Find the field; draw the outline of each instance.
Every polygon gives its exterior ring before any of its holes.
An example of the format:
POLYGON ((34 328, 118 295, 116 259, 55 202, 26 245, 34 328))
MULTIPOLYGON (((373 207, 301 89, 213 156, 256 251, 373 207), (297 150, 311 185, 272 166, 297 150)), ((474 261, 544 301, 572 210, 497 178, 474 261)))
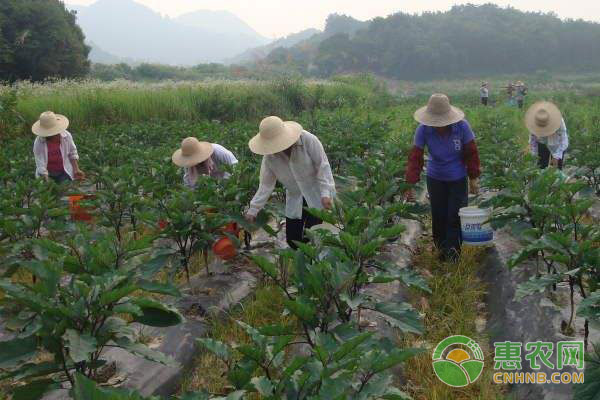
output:
MULTIPOLYGON (((0 398, 35 399, 61 387, 63 396, 79 399, 138 399, 170 394, 182 399, 239 398, 400 399, 488 399, 519 398, 512 386, 492 383, 495 331, 488 328, 495 317, 488 294, 495 289, 484 273, 494 252, 466 248, 458 264, 438 263, 431 245, 428 209, 421 184, 421 200, 415 204, 403 201, 405 163, 416 126, 411 114, 426 101, 427 84, 408 97, 387 91, 386 84, 364 76, 327 82, 294 81, 194 84, 79 84, 71 82, 0 90, 0 136, 4 138, 0 160, 0 398), (323 141, 340 191, 334 210, 314 213, 340 229, 339 235, 317 230, 313 241, 296 252, 280 248, 283 189, 279 188, 255 225, 246 223, 241 216, 258 185, 260 158, 249 151, 247 142, 256 132, 260 118, 272 114, 297 121, 323 141), (46 108, 68 116, 87 179, 83 184, 59 186, 34 180, 33 139, 28 127, 46 108), (202 328, 194 336, 193 360, 178 371, 171 393, 148 393, 120 370, 123 366, 111 358, 113 349, 175 369, 181 354, 163 354, 161 340, 196 321, 202 328), (183 188, 181 173, 170 161, 171 154, 188 135, 226 146, 239 160, 230 179, 216 182, 206 177, 194 192, 183 188), (482 345, 487 363, 480 379, 466 388, 451 388, 435 378, 430 353, 440 340, 454 334, 467 335, 482 345), (188 304, 202 309, 217 296, 216 284, 237 286, 250 276, 254 282, 248 295, 218 313, 206 312, 190 315, 188 304), (230 237, 240 249, 237 259, 219 262, 210 250, 225 225, 234 222, 253 234, 253 241, 230 237), (75 222, 65 197, 84 192, 92 196, 82 203, 94 219, 90 222, 75 222), (361 317, 378 322, 375 327, 357 323, 361 317)), ((568 385, 569 393, 579 399, 594 399, 600 389, 600 354, 593 356, 600 319, 600 232, 597 213, 600 190, 600 99, 591 92, 533 85, 528 103, 540 98, 555 100, 563 112, 570 132, 571 145, 564 174, 551 168, 541 172, 528 152, 528 135, 522 123, 523 112, 505 105, 502 97, 489 109, 478 105, 477 85, 470 95, 455 83, 447 85, 454 104, 464 109, 476 135, 481 154, 483 194, 472 201, 494 208, 492 222, 499 236, 513 245, 511 254, 499 256, 506 274, 526 275, 504 304, 547 300, 567 314, 547 331, 548 337, 585 340, 589 354, 585 385, 568 385)))

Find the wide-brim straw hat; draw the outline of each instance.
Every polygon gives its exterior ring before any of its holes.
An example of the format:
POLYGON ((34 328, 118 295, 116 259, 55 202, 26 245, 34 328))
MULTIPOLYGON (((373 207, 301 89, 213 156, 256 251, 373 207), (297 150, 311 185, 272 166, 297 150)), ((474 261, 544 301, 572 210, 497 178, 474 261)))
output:
POLYGON ((528 130, 534 135, 538 137, 545 137, 550 136, 560 129, 562 118, 562 114, 556 105, 550 102, 545 101, 541 101, 532 105, 527 111, 525 115, 525 124, 528 130))
POLYGON ((57 114, 50 111, 48 111, 41 114, 39 120, 34 123, 32 127, 32 132, 36 135, 42 137, 48 137, 57 135, 63 133, 68 128, 69 124, 69 120, 65 116, 57 114))
POLYGON ((284 121, 278 117, 274 116, 270 116, 262 120, 260 124, 259 133, 249 141, 249 148, 253 153, 261 155, 269 155, 277 153, 287 149, 297 142, 300 137, 303 130, 302 126, 296 122, 292 121, 284 121))
POLYGON ((176 150, 172 156, 172 160, 174 164, 180 167, 191 167, 203 162, 210 158, 214 151, 212 144, 207 142, 200 142, 196 137, 188 137, 183 140, 180 149, 176 150))
POLYGON ((419 109, 413 114, 416 121, 424 125, 434 127, 443 127, 454 124, 464 119, 465 115, 463 111, 460 109, 451 105, 448 96, 441 94, 433 94, 430 98, 427 105, 419 109))

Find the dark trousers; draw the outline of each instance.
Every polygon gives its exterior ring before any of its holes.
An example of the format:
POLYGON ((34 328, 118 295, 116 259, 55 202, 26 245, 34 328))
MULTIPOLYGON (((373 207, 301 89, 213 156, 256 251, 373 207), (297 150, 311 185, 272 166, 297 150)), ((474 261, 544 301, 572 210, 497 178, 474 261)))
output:
POLYGON ((441 181, 427 176, 427 187, 431 206, 433 238, 435 246, 441 251, 441 255, 444 259, 448 258, 456 260, 460 253, 462 241, 460 219, 458 215, 460 208, 468 206, 468 182, 466 177, 455 181, 441 181))
POLYGON ((305 229, 309 229, 314 226, 322 223, 322 220, 312 215, 306 211, 305 207, 307 207, 306 201, 304 200, 303 204, 302 219, 294 219, 286 218, 286 240, 291 249, 296 250, 298 246, 293 242, 298 242, 307 243, 308 241, 304 235, 305 229))
POLYGON ((49 173, 49 178, 52 179, 55 183, 60 184, 72 181, 71 177, 65 172, 63 171, 62 173, 56 174, 49 173))
MULTIPOLYGON (((538 143, 538 164, 541 169, 544 169, 548 167, 550 161, 551 155, 551 154, 546 144, 540 143, 538 143)), ((558 162, 558 167, 561 171, 563 168, 564 153, 563 156, 558 162)))
POLYGON ((518 107, 519 109, 523 109, 524 104, 524 100, 517 100, 518 107))
POLYGON ((481 101, 482 105, 487 106, 488 104, 488 98, 486 97, 481 97, 481 101))

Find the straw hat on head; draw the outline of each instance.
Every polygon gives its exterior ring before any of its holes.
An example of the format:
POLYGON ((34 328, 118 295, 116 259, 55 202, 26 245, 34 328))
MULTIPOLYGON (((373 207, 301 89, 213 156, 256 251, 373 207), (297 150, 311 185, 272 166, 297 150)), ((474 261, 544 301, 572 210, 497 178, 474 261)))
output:
POLYGON ((214 153, 214 149, 211 143, 198 141, 198 139, 194 137, 188 137, 183 140, 181 144, 181 148, 175 151, 172 157, 172 160, 174 164, 180 167, 192 167, 207 160, 214 153))
POLYGON ((303 130, 302 126, 296 122, 290 121, 285 122, 278 117, 274 116, 270 116, 262 120, 259 129, 259 133, 249 141, 249 148, 253 153, 261 155, 271 155, 285 150, 297 142, 300 137, 303 130))
POLYGON ((413 114, 416 121, 424 125, 434 127, 442 127, 454 124, 464 119, 465 115, 463 111, 458 108, 451 105, 448 97, 443 94, 433 94, 430 98, 427 106, 420 108, 413 114))
POLYGON ((62 115, 56 114, 50 111, 46 111, 40 115, 39 119, 32 127, 32 132, 36 135, 42 137, 48 137, 57 135, 63 133, 67 129, 69 125, 69 121, 66 117, 62 115))
POLYGON ((542 101, 534 104, 529 108, 525 115, 525 125, 532 134, 538 137, 545 137, 553 135, 561 126, 562 114, 556 105, 550 102, 542 101))

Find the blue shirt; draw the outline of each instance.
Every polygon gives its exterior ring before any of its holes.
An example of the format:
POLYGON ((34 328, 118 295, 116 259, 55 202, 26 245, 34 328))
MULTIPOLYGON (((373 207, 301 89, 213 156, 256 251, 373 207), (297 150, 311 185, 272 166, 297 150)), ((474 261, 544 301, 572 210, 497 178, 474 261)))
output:
POLYGON ((463 150, 465 145, 474 140, 474 134, 466 119, 452 125, 449 133, 441 134, 432 127, 420 124, 415 133, 415 146, 423 149, 427 148, 429 152, 429 159, 427 163, 427 176, 442 181, 454 181, 464 178, 467 174, 467 168, 464 161, 463 150))

